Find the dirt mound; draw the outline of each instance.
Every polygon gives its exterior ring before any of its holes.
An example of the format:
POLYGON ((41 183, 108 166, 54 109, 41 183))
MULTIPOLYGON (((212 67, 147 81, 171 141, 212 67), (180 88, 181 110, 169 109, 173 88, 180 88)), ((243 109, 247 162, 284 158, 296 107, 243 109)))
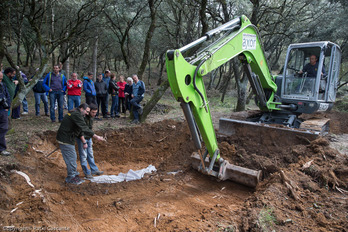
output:
POLYGON ((255 231, 260 228, 266 231, 272 230, 281 231, 297 231, 301 230, 318 231, 345 231, 348 225, 347 220, 347 192, 348 178, 347 157, 336 152, 328 147, 328 141, 320 137, 319 139, 302 148, 302 154, 299 158, 298 162, 289 164, 273 174, 263 182, 259 186, 256 192, 245 203, 243 211, 243 218, 242 229, 248 231, 255 231))
MULTIPOLYGON (((329 147, 329 141, 324 138, 311 141, 300 136, 288 138, 280 134, 260 131, 255 131, 251 134, 242 132, 237 135, 229 137, 219 137, 218 141, 222 156, 237 165, 263 171, 264 179, 255 190, 228 181, 218 182, 214 178, 201 174, 190 168, 189 157, 195 149, 186 123, 170 120, 166 120, 157 123, 97 132, 107 137, 107 143, 94 142, 94 154, 98 167, 107 174, 115 174, 144 168, 151 164, 159 170, 155 173, 147 176, 142 180, 112 184, 96 184, 88 181, 78 186, 65 185, 66 167, 59 150, 46 157, 56 147, 55 132, 47 132, 39 136, 33 136, 26 153, 16 155, 19 164, 0 172, 0 220, 0 226, 15 226, 15 228, 68 228, 72 231, 199 231, 272 231, 297 231, 301 230, 318 231, 325 230, 341 231, 348 227, 347 212, 348 158, 329 147), (28 174, 34 187, 30 187, 22 176, 8 171, 12 169, 18 169, 28 174)), ((82 172, 78 162, 78 171, 82 172)))

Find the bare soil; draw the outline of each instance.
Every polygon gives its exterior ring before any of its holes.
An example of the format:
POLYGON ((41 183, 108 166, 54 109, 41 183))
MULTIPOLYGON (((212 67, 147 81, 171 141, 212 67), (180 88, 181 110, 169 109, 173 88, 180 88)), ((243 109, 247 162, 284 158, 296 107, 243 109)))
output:
MULTIPOLYGON (((96 163, 107 174, 115 174, 144 168, 151 164, 159 170, 141 180, 114 184, 96 184, 88 181, 78 186, 65 185, 66 167, 59 150, 48 157, 44 157, 56 148, 55 136, 57 125, 52 125, 52 130, 41 133, 29 132, 25 149, 2 163, 0 171, 0 227, 11 226, 18 230, 25 228, 33 230, 36 228, 77 231, 314 231, 345 231, 348 226, 348 157, 330 146, 334 133, 346 138, 348 114, 333 112, 323 116, 331 118, 332 134, 327 137, 320 137, 312 141, 302 137, 289 137, 272 132, 256 131, 252 133, 242 132, 235 136, 218 138, 219 146, 222 156, 237 165, 263 171, 263 179, 255 190, 227 181, 219 182, 215 179, 197 172, 190 165, 190 156, 194 148, 188 128, 181 115, 176 116, 177 120, 165 119, 161 121, 149 119, 150 123, 132 126, 124 119, 112 120, 96 123, 96 129, 107 122, 111 127, 97 132, 108 137, 107 143, 95 142, 94 147, 96 163), (34 187, 29 186, 23 177, 10 171, 14 169, 20 170, 29 176, 34 187), (35 190, 41 190, 41 194, 32 195, 35 190)), ((78 162, 78 171, 82 172, 78 162)), ((33 120, 29 117, 25 120, 33 120)))

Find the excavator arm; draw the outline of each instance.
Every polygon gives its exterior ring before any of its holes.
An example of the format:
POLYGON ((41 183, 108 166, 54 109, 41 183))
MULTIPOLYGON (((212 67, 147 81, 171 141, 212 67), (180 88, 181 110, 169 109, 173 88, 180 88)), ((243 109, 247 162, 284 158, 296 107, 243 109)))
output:
POLYGON ((256 96, 258 104, 261 110, 266 111, 278 110, 277 105, 281 104, 273 101, 277 90, 277 86, 269 70, 261 44, 257 29, 249 20, 246 16, 242 16, 210 31, 203 37, 177 50, 168 50, 166 58, 166 64, 168 79, 173 93, 176 100, 180 102, 190 129, 195 145, 198 150, 202 149, 201 141, 201 137, 204 142, 206 147, 206 151, 204 155, 200 157, 201 161, 201 171, 217 177, 221 179, 226 179, 222 166, 226 166, 226 161, 221 158, 212 121, 204 84, 203 76, 224 64, 233 58, 238 56, 241 61, 256 96), (220 38, 191 57, 184 57, 183 53, 201 46, 202 43, 221 33, 224 34, 220 38), (208 153, 211 161, 206 168, 205 160, 208 153), (217 162, 221 167, 217 170, 213 169, 217 162))

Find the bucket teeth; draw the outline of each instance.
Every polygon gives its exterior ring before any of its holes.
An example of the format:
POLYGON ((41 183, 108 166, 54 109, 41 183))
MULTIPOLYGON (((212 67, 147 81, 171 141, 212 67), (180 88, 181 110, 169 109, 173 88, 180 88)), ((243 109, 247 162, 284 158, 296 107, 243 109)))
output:
MULTIPOLYGON (((238 183, 251 187, 256 187, 260 179, 261 175, 261 171, 258 171, 238 166, 229 163, 228 161, 224 160, 219 164, 219 168, 215 172, 212 168, 212 170, 208 170, 208 168, 203 169, 201 159, 198 153, 194 152, 191 157, 192 161, 192 166, 196 169, 205 174, 211 175, 216 177, 221 180, 231 180, 238 183)), ((208 156, 204 162, 206 167, 210 166, 209 165, 209 161, 208 156)))

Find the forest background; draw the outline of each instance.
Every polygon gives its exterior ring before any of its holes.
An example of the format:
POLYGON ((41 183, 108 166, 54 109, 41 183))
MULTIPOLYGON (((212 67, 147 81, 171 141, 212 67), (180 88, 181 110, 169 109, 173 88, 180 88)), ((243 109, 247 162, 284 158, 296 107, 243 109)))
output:
MULTIPOLYGON (((283 65, 287 46, 292 43, 329 40, 340 45, 343 53, 339 88, 347 90, 348 73, 347 69, 348 15, 348 2, 344 0, 182 0, 175 1, 169 0, 71 0, 67 1, 55 0, 3 0, 0 4, 0 62, 6 67, 11 66, 34 78, 26 86, 20 76, 20 91, 13 104, 17 106, 44 73, 51 71, 53 65, 61 62, 66 73, 77 72, 81 77, 91 71, 96 74, 108 69, 119 75, 129 76, 135 72, 149 86, 157 90, 149 102, 149 106, 144 108, 144 114, 147 115, 169 86, 165 72, 165 52, 170 49, 179 48, 202 36, 208 31, 243 14, 247 16, 259 29, 268 64, 273 74, 278 74, 283 65)), ((221 102, 228 90, 234 91, 237 98, 236 111, 244 110, 248 101, 252 96, 248 87, 247 79, 243 74, 237 60, 233 59, 207 77, 209 81, 207 89, 217 89, 221 94, 221 102)), ((343 95, 348 91, 344 90, 343 95)))

